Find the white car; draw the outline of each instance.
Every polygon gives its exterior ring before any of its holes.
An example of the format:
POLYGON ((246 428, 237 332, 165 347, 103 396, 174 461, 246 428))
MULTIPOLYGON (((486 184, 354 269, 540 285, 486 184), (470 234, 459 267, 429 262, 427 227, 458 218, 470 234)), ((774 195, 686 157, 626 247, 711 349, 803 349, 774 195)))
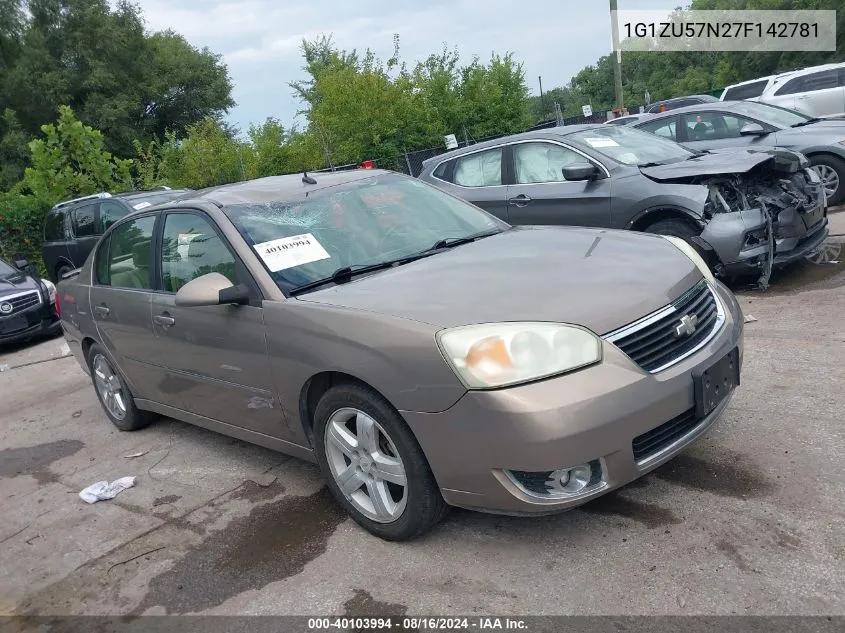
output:
MULTIPOLYGON (((773 81, 783 75, 772 75, 742 82, 728 86, 724 90, 720 97, 720 101, 735 101, 739 100, 758 101, 760 97, 771 84, 772 86, 773 81)), ((782 73, 785 75, 790 73, 782 73)))
POLYGON ((845 62, 813 67, 777 76, 759 97, 758 102, 779 106, 800 112, 811 117, 824 118, 841 117, 845 116, 845 62))

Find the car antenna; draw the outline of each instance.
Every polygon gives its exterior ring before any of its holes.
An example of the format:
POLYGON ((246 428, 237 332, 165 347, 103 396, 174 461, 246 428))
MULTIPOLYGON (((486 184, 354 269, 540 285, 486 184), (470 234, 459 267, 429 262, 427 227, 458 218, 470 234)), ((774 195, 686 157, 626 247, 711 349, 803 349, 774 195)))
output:
POLYGON ((303 173, 302 182, 306 184, 310 184, 312 185, 317 184, 317 182, 313 177, 309 176, 308 177, 307 171, 303 170, 303 173))

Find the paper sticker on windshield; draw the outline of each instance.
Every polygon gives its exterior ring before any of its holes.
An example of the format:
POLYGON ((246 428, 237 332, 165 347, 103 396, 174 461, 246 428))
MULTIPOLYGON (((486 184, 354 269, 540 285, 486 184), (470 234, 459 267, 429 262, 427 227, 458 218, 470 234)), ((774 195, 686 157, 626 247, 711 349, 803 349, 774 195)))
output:
POLYGON ((271 272, 275 272, 330 258, 329 254, 310 232, 299 235, 275 240, 258 244, 253 247, 267 265, 271 272))
POLYGON ((137 210, 140 210, 153 205, 150 204, 152 203, 146 202, 142 202, 137 204, 132 207, 137 210))
POLYGON ((618 143, 611 138, 603 137, 596 137, 594 138, 585 138, 585 141, 594 148, 607 147, 618 147, 618 143))

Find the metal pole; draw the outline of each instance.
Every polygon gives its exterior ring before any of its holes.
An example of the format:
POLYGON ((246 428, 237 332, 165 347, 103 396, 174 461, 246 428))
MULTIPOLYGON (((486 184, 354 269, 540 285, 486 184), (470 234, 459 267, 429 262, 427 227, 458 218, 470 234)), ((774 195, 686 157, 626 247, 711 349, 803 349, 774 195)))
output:
POLYGON ((613 49, 615 56, 614 69, 615 91, 616 107, 624 108, 621 67, 622 54, 619 45, 619 39, 617 15, 617 0, 610 0, 611 20, 613 49))
POLYGON ((541 110, 544 117, 546 110, 545 112, 545 108, 544 95, 542 85, 542 77, 538 75, 540 93, 541 101, 541 110))

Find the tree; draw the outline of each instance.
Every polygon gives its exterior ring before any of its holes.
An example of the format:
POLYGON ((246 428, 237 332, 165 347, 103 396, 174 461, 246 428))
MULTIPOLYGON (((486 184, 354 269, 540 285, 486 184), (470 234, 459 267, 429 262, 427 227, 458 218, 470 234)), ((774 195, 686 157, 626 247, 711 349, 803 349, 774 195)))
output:
POLYGON ((146 143, 168 131, 184 134, 187 126, 210 116, 219 119, 233 104, 228 72, 220 57, 207 49, 197 50, 171 31, 147 36, 139 7, 125 0, 118 0, 112 8, 107 0, 0 0, 0 103, 16 112, 21 129, 31 137, 37 135, 41 125, 52 120, 59 105, 66 104, 74 108, 80 120, 104 133, 108 150, 119 155, 131 155, 135 138, 146 143))
POLYGON ((56 123, 41 126, 45 138, 32 140, 29 144, 32 166, 25 169, 22 192, 30 195, 46 206, 50 206, 64 199, 86 195, 100 191, 114 192, 129 189, 132 184, 130 169, 132 161, 115 158, 106 150, 103 134, 79 121, 70 107, 61 105, 56 123))

